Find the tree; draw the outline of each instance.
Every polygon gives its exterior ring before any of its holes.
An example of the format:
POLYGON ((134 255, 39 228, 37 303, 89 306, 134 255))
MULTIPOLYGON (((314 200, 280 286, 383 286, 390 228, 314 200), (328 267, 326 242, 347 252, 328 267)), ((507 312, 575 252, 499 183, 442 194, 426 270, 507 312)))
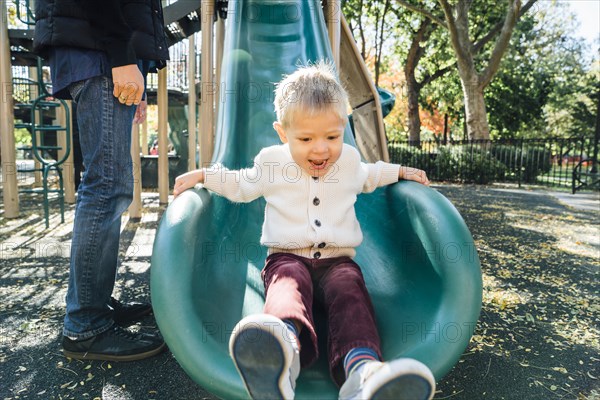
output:
POLYGON ((537 0, 531 0, 521 9, 521 0, 508 0, 507 10, 501 22, 497 23, 479 42, 482 47, 493 38, 497 36, 496 42, 487 60, 476 60, 476 55, 481 49, 472 38, 469 22, 469 12, 473 3, 473 0, 457 0, 456 4, 452 5, 446 0, 438 0, 444 13, 444 21, 422 5, 416 5, 405 0, 397 0, 397 3, 428 18, 449 32, 450 42, 456 57, 456 61, 463 91, 467 131, 470 139, 489 139, 490 135, 484 96, 484 91, 491 81, 498 70, 501 61, 508 47, 513 30, 519 17, 525 12, 532 7, 537 0))
MULTIPOLYGON (((491 136, 498 138, 530 137, 543 135, 588 137, 595 113, 589 94, 592 86, 585 77, 590 68, 589 59, 590 49, 575 37, 576 22, 565 3, 537 2, 534 12, 529 12, 534 3, 530 1, 519 10, 519 19, 513 30, 510 43, 492 80, 485 89, 484 96, 491 136)), ((427 124, 423 110, 428 110, 437 126, 433 127, 435 133, 440 132, 444 117, 448 115, 453 137, 468 138, 465 117, 464 87, 458 74, 455 51, 449 44, 449 32, 442 9, 434 6, 432 0, 392 0, 387 16, 393 17, 385 25, 386 36, 381 36, 381 24, 375 24, 375 9, 384 10, 384 1, 380 0, 369 3, 359 0, 346 0, 347 16, 354 28, 353 32, 372 68, 377 67, 379 80, 386 88, 394 91, 397 97, 397 107, 385 121, 390 137, 402 137, 407 134, 412 144, 418 144, 423 133, 422 124, 427 124), (375 45, 377 37, 386 39, 377 46, 386 54, 375 63, 375 45), (398 71, 404 72, 400 77, 398 71)), ((488 66, 505 22, 507 11, 492 0, 480 0, 469 5, 469 35, 472 39, 471 50, 476 71, 483 71, 488 66)))
MULTIPOLYGON (((454 63, 445 55, 443 50, 445 41, 444 39, 440 40, 439 36, 431 40, 432 34, 440 32, 430 18, 422 18, 419 23, 418 27, 412 34, 409 50, 405 58, 404 72, 406 81, 406 91, 408 103, 408 121, 409 141, 414 145, 418 146, 420 141, 421 126, 420 111, 420 103, 422 105, 421 92, 424 87, 441 77, 454 70, 454 63), (419 68, 419 65, 429 51, 427 66, 419 68), (420 80, 416 75, 419 69, 420 80)), ((395 12, 399 13, 400 9, 395 12)))
POLYGON ((574 136, 580 137, 589 136, 590 129, 594 124, 594 108, 591 104, 589 93, 593 92, 593 74, 589 75, 590 66, 588 58, 589 50, 583 41, 576 37, 576 25, 575 16, 570 14, 568 6, 564 3, 543 2, 538 4, 535 14, 529 13, 522 17, 514 31, 510 47, 495 78, 486 92, 486 103, 489 113, 491 134, 501 138, 553 136, 569 137, 574 136), (591 81, 585 77, 592 77, 591 81))
POLYGON ((600 121, 600 83, 597 74, 592 72, 587 75, 582 79, 583 87, 576 100, 572 110, 572 114, 574 118, 572 130, 572 134, 582 137, 593 137, 597 138, 600 133, 599 123, 600 121))
POLYGON ((378 86, 383 63, 382 61, 385 50, 386 41, 394 34, 392 27, 394 23, 393 16, 390 12, 392 7, 392 0, 367 1, 363 0, 342 0, 342 11, 346 17, 349 26, 359 46, 362 58, 367 62, 372 61, 374 69, 374 81, 376 86, 378 86), (374 54, 370 53, 373 49, 374 54))
MULTIPOLYGON (((420 19, 420 26, 414 31, 411 27, 415 24, 410 20, 412 16, 401 12, 401 7, 394 1, 385 0, 366 2, 362 0, 344 0, 343 5, 345 15, 363 56, 367 63, 373 66, 376 86, 380 84, 381 74, 386 72, 395 62, 390 59, 398 56, 407 60, 401 68, 404 72, 406 85, 405 92, 408 103, 408 123, 410 140, 415 143, 419 143, 420 137, 419 101, 421 88, 454 68, 451 66, 438 68, 433 66, 432 72, 420 73, 417 79, 417 68, 420 61, 426 52, 425 46, 430 34, 436 30, 436 26, 429 20, 425 18, 420 19), (386 61, 381 55, 386 51, 391 54, 386 61), (386 21, 381 21, 382 16, 386 21), (411 49, 406 53, 407 48, 411 49)), ((394 86, 401 80, 396 79, 394 86)))
POLYGON ((555 42, 560 36, 552 26, 546 26, 541 29, 537 28, 537 18, 532 15, 525 15, 515 29, 511 45, 494 80, 490 84, 485 94, 485 100, 488 111, 491 136, 497 138, 511 138, 533 136, 538 136, 544 129, 544 107, 547 103, 552 89, 552 78, 553 72, 549 65, 549 60, 544 55, 541 46, 548 46, 548 41, 555 42))
POLYGON ((415 71, 420 60, 423 56, 425 50, 421 43, 426 42, 431 34, 434 28, 431 20, 427 18, 423 18, 420 23, 417 31, 413 34, 410 47, 404 68, 407 89, 408 107, 408 120, 409 142, 417 145, 420 141, 421 122, 419 112, 419 95, 424 82, 418 82, 416 76, 415 71))
MULTIPOLYGON (((447 24, 443 21, 444 16, 441 10, 420 8, 418 0, 407 0, 398 2, 392 9, 403 26, 397 30, 408 30, 411 34, 410 45, 407 53, 399 52, 406 61, 404 67, 406 86, 409 141, 415 145, 419 144, 421 131, 420 104, 433 112, 440 111, 439 106, 445 106, 443 112, 448 120, 448 112, 456 112, 448 107, 456 102, 448 97, 448 91, 440 90, 435 97, 441 101, 421 97, 421 91, 428 85, 456 69, 456 57, 447 53, 448 29, 438 30, 438 25, 447 28, 447 24), (415 19, 415 13, 403 12, 404 8, 420 12, 421 18, 415 19)), ((475 58, 487 50, 487 45, 502 31, 502 22, 497 22, 505 16, 497 10, 494 3, 480 2, 478 7, 471 7, 471 35, 474 39, 472 46, 472 53, 475 58)))

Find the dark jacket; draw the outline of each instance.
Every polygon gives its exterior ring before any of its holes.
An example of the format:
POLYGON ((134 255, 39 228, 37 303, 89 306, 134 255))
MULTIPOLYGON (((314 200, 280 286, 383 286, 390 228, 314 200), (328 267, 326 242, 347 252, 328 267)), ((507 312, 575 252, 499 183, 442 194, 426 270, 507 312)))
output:
POLYGON ((111 67, 134 64, 140 59, 156 61, 159 68, 165 65, 165 60, 169 59, 163 25, 163 14, 160 0, 36 0, 35 5, 35 19, 34 52, 43 57, 47 56, 49 47, 64 46, 100 50, 106 52, 111 67))

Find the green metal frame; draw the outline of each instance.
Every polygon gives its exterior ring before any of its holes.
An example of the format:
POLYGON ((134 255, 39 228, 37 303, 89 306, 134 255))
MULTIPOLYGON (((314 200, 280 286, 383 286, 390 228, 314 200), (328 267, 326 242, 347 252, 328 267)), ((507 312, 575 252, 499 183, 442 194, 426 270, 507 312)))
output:
POLYGON ((29 193, 42 194, 45 223, 47 229, 49 225, 49 194, 57 192, 61 216, 61 222, 64 222, 64 183, 62 171, 62 166, 69 156, 71 149, 71 134, 69 122, 71 118, 69 106, 65 100, 53 98, 47 89, 43 80, 42 69, 42 60, 38 56, 37 80, 25 80, 29 83, 37 85, 39 96, 26 105, 20 104, 21 107, 26 106, 30 108, 30 122, 15 124, 15 128, 24 128, 30 130, 32 146, 24 149, 31 150, 34 157, 40 164, 40 168, 18 168, 18 172, 42 172, 42 188, 21 189, 20 193, 29 193), (52 146, 44 145, 44 133, 55 132, 57 136, 64 131, 66 147, 63 156, 55 160, 44 156, 44 152, 62 150, 62 146, 52 146), (43 109, 64 107, 67 122, 65 126, 57 125, 43 125, 43 109), (58 189, 52 189, 49 185, 49 175, 54 170, 58 178, 58 189), (42 124, 36 124, 37 115, 42 124), (40 141, 38 142, 37 132, 40 132, 40 141), (50 102, 46 100, 52 98, 50 102))
POLYGON ((16 12, 17 19, 23 23, 31 26, 35 25, 34 16, 30 6, 30 1, 28 0, 14 0, 13 3, 15 4, 16 12), (26 19, 23 19, 22 15, 21 14, 21 9, 20 4, 24 4, 26 8, 27 12, 26 19))

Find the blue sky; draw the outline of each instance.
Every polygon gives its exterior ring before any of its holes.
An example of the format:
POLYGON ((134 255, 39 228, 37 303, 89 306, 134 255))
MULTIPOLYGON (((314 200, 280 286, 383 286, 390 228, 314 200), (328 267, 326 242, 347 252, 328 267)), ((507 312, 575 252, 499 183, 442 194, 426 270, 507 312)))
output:
POLYGON ((565 3, 569 3, 570 7, 576 15, 580 23, 578 31, 578 35, 584 37, 590 45, 596 44, 596 46, 600 45, 600 0, 569 0, 565 3))

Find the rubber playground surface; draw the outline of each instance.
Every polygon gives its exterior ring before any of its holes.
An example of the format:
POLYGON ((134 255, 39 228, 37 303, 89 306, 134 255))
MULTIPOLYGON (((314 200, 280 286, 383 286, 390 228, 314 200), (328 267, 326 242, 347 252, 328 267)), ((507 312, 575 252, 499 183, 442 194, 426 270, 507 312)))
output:
MULTIPOLYGON (((598 287, 600 263, 600 199, 597 193, 571 194, 501 187, 441 185, 434 187, 451 200, 463 216, 474 238, 482 266, 484 288, 482 313, 470 344, 452 371, 438 383, 435 399, 600 399, 600 297, 598 287)), ((65 224, 60 224, 56 206, 49 231, 44 229, 43 214, 36 198, 21 196, 22 219, 14 220, 0 219, 0 380, 0 399, 215 399, 211 395, 189 379, 169 351, 150 359, 128 363, 71 360, 62 356, 60 342, 68 273, 68 262, 73 206, 68 207, 65 224)), ((155 231, 164 209, 155 193, 144 193, 144 216, 139 220, 123 219, 122 258, 115 296, 121 299, 149 300, 149 267, 155 231)), ((451 337, 462 334, 458 327, 429 327, 424 334, 451 337)), ((147 317, 143 322, 130 326, 132 330, 153 331, 156 327, 153 317, 147 317)))

